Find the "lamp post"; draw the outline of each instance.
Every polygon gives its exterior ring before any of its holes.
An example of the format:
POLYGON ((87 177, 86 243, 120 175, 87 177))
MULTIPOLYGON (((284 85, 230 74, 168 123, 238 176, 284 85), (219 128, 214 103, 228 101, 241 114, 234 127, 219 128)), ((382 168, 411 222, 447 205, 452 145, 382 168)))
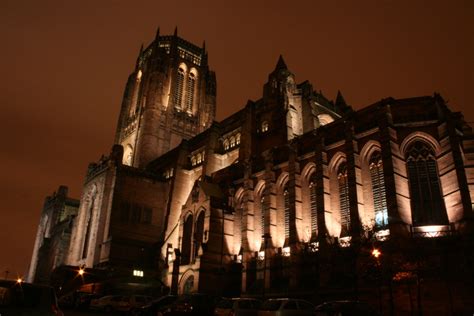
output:
POLYGON ((372 257, 375 258, 378 275, 378 279, 379 305, 379 310, 382 315, 383 311, 382 294, 381 277, 382 279, 381 267, 380 263, 379 258, 381 255, 382 254, 380 250, 376 248, 374 248, 371 253, 372 257))

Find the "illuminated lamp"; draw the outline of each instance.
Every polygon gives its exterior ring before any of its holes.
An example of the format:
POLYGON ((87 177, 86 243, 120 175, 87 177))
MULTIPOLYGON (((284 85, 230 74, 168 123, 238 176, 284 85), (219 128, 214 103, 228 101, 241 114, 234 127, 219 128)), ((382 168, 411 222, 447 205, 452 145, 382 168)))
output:
POLYGON ((282 250, 282 256, 285 257, 290 257, 291 253, 291 251, 290 247, 284 247, 282 250))
POLYGON ((373 249, 371 253, 373 257, 378 258, 381 254, 380 250, 376 248, 374 249, 373 249))

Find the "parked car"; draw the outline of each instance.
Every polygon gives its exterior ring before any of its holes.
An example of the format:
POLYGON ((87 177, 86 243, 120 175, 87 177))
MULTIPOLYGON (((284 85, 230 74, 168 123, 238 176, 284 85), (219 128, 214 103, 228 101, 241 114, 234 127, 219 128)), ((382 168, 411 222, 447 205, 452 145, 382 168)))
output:
POLYGON ((261 303, 259 300, 250 298, 225 298, 218 302, 214 311, 214 316, 257 316, 261 303))
POLYGON ((332 301, 330 302, 326 302, 316 307, 316 315, 321 316, 376 316, 380 315, 376 310, 367 304, 362 302, 356 301, 332 301))
POLYGON ((15 315, 13 316, 26 315, 48 316, 52 315, 59 316, 63 316, 63 312, 59 309, 55 292, 52 287, 5 280, 6 281, 0 281, 0 315, 4 316, 15 315))
POLYGON ((214 315, 214 309, 216 305, 220 298, 215 296, 204 294, 200 294, 197 293, 193 294, 189 294, 180 296, 163 315, 189 315, 210 316, 214 315))
POLYGON ((133 312, 138 309, 145 305, 146 305, 152 301, 152 297, 148 296, 140 295, 132 295, 130 296, 122 296, 121 300, 120 300, 115 308, 116 311, 125 312, 133 312))
POLYGON ((165 312, 169 310, 171 306, 178 298, 178 296, 172 295, 167 295, 154 300, 147 304, 135 310, 135 315, 146 316, 161 316, 165 314, 165 312))
POLYGON ((78 293, 77 297, 76 298, 74 306, 76 309, 83 310, 88 310, 90 307, 91 301, 95 299, 97 299, 101 297, 102 296, 98 294, 82 293, 78 293))
POLYGON ((314 305, 307 301, 299 299, 283 298, 277 299, 269 299, 264 302, 261 307, 259 311, 258 316, 310 316, 314 315, 315 309, 314 305))
POLYGON ((109 313, 117 310, 118 305, 121 300, 122 300, 123 296, 119 295, 109 295, 97 299, 93 299, 90 303, 90 307, 89 308, 90 310, 99 311, 103 311, 109 313))
POLYGON ((132 312, 137 309, 149 303, 153 299, 149 296, 137 295, 130 295, 132 296, 124 295, 108 295, 110 296, 105 296, 98 299, 93 299, 90 304, 90 310, 103 311, 108 313, 113 312, 132 312))

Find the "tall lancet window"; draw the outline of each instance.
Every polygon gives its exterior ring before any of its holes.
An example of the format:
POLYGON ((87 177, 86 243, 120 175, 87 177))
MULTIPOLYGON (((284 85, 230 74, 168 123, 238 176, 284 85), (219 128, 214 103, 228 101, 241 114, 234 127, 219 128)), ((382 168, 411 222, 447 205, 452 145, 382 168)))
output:
POLYGON ((183 100, 182 94, 183 96, 183 90, 185 78, 185 69, 181 67, 178 70, 175 87, 174 96, 175 104, 175 108, 179 110, 182 110, 182 104, 183 100))
POLYGON ((285 238, 287 241, 290 236, 290 203, 288 187, 288 182, 287 182, 284 187, 283 191, 284 201, 284 226, 285 238))
POLYGON ((193 218, 193 216, 192 215, 188 215, 185 220, 184 223, 182 240, 181 251, 181 264, 189 264, 191 259, 192 243, 193 218))
POLYGON ((337 175, 338 177, 339 199, 340 205, 341 227, 341 237, 345 237, 350 235, 350 210, 349 191, 347 173, 347 165, 344 163, 339 167, 337 175))
POLYGON ((194 253, 194 257, 198 256, 199 249, 203 241, 204 235, 204 229, 205 211, 201 211, 198 217, 197 217, 195 233, 194 232, 195 240, 194 242, 195 246, 194 253))
POLYGON ((317 203, 316 194, 317 196, 316 189, 316 174, 317 173, 313 172, 310 178, 309 183, 310 202, 311 228, 311 233, 312 237, 318 236, 317 235, 318 231, 317 220, 317 203))
POLYGON ((194 113, 193 112, 194 97, 195 91, 195 86, 196 78, 195 74, 191 72, 188 77, 187 84, 187 90, 186 107, 186 111, 190 114, 194 113))
POLYGON ((92 222, 93 216, 93 212, 95 201, 95 196, 91 197, 91 200, 87 214, 86 227, 86 232, 85 234, 83 247, 82 256, 83 259, 87 257, 88 252, 89 248, 92 222))
POLYGON ((265 234, 265 221, 266 205, 264 196, 264 192, 265 188, 263 187, 262 187, 257 194, 256 198, 257 208, 260 212, 260 214, 257 213, 256 215, 260 215, 260 221, 259 226, 260 224, 260 230, 262 237, 262 247, 263 245, 264 239, 263 235, 265 234))
POLYGON ((433 149, 423 142, 417 141, 408 148, 406 156, 406 161, 411 198, 412 216, 413 226, 447 224, 448 220, 444 202, 441 191, 435 155, 433 149))
POLYGON ((388 219, 386 197, 384 178, 382 158, 380 152, 375 152, 371 157, 369 162, 369 166, 371 179, 373 198, 374 203, 375 223, 375 229, 384 229, 388 224, 388 219))

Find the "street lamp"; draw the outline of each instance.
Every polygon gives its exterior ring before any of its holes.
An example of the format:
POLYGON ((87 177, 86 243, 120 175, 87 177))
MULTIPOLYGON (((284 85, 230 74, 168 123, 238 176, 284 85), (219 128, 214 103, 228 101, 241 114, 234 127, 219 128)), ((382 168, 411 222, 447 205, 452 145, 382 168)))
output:
POLYGON ((379 249, 375 248, 371 251, 373 252, 371 253, 374 258, 378 259, 381 254, 382 254, 379 249))
POLYGON ((23 282, 22 278, 20 277, 17 278, 17 283, 20 284, 23 282))
POLYGON ((78 274, 82 277, 84 275, 85 271, 83 267, 80 267, 78 271, 78 274))

